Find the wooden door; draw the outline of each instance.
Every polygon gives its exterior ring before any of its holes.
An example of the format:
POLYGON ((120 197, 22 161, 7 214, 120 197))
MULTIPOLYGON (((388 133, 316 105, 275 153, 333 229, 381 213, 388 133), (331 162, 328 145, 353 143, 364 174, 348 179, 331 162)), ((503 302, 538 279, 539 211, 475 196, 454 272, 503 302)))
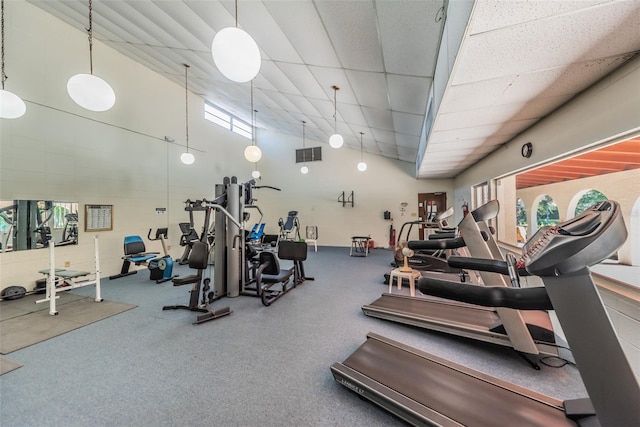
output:
MULTIPOLYGON (((446 192, 436 192, 434 193, 419 193, 418 195, 419 219, 424 222, 428 223, 432 221, 435 215, 446 210, 446 192)), ((425 223, 421 223, 419 229, 419 238, 422 240, 429 234, 424 232, 428 227, 425 223)))

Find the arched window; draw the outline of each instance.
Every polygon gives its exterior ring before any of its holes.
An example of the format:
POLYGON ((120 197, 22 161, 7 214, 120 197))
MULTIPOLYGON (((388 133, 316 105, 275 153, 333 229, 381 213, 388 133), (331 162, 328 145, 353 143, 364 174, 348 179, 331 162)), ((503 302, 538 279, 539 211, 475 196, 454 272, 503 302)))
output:
POLYGON ((585 193, 579 200, 576 206, 575 211, 576 216, 584 211, 594 204, 598 202, 607 200, 606 196, 597 190, 592 189, 585 193))
POLYGON ((526 207, 524 201, 519 198, 516 201, 516 235, 518 243, 522 243, 526 242, 527 236, 527 226, 528 224, 526 207))
POLYGON ((553 199, 548 195, 544 195, 538 203, 536 212, 537 220, 537 227, 539 228, 545 226, 558 224, 559 220, 559 214, 557 206, 553 199))

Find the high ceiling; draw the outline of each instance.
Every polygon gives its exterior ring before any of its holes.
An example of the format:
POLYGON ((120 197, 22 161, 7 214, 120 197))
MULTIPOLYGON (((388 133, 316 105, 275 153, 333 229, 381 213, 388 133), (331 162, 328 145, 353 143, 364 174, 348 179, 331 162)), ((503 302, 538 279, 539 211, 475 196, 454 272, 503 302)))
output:
MULTIPOLYGON (((414 163, 419 159, 418 178, 453 177, 640 52, 640 1, 580 0, 501 1, 485 0, 475 3, 460 46, 439 46, 445 21, 456 27, 443 13, 445 6, 460 7, 464 2, 439 0, 394 1, 388 0, 309 1, 243 0, 238 2, 238 25, 254 37, 262 53, 262 67, 253 84, 257 127, 290 135, 302 135, 302 120, 306 121, 307 138, 325 143, 334 130, 334 85, 341 87, 337 94, 337 127, 349 148, 360 149, 360 132, 364 132, 365 152, 414 163), (452 68, 438 112, 426 123, 427 109, 438 52, 451 51, 452 68)), ((231 113, 250 122, 250 85, 230 82, 216 69, 210 52, 211 42, 217 31, 235 24, 235 2, 229 1, 93 0, 93 37, 180 85, 184 84, 184 64, 190 64, 189 89, 231 113)), ((88 0, 28 0, 83 32, 88 25, 88 0)))
POLYGON ((583 154, 523 173, 516 176, 516 188, 520 189, 595 176, 635 169, 640 169, 640 137, 583 154))

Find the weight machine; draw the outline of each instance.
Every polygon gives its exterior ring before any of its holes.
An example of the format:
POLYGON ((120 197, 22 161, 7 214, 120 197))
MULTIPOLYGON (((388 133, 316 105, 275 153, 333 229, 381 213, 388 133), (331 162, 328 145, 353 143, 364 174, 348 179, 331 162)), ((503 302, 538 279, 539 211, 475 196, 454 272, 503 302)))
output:
MULTIPOLYGON (((248 242, 248 234, 244 224, 246 218, 245 207, 253 207, 252 191, 255 187, 255 179, 239 184, 236 177, 225 177, 222 184, 215 184, 215 198, 211 201, 204 199, 198 201, 198 206, 205 210, 205 228, 208 228, 208 222, 213 214, 215 240, 209 250, 214 250, 214 275, 212 284, 210 278, 195 281, 190 292, 190 302, 188 306, 164 306, 165 310, 180 308, 206 313, 198 316, 197 323, 201 323, 218 318, 230 312, 228 308, 214 309, 212 304, 219 299, 226 297, 234 298, 241 295, 263 297, 264 290, 272 287, 274 283, 282 283, 267 275, 265 265, 260 273, 265 280, 265 286, 258 284, 257 275, 262 265, 256 251, 248 242)), ((301 243, 305 245, 304 258, 296 252, 294 258, 287 256, 294 264, 292 272, 286 279, 293 278, 295 285, 313 278, 305 277, 302 262, 306 257, 306 244, 301 243)), ((266 306, 289 290, 283 282, 283 292, 271 291, 263 300, 266 306)), ((176 286, 184 284, 178 279, 173 281, 176 286)))

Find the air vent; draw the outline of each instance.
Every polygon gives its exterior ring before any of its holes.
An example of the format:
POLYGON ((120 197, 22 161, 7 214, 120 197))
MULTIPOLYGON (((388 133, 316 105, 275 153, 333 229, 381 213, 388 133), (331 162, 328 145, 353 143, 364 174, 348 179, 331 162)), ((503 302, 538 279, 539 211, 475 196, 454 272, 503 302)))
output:
POLYGON ((296 149, 296 163, 300 163, 316 161, 322 161, 322 147, 312 147, 310 148, 300 149, 296 149))

